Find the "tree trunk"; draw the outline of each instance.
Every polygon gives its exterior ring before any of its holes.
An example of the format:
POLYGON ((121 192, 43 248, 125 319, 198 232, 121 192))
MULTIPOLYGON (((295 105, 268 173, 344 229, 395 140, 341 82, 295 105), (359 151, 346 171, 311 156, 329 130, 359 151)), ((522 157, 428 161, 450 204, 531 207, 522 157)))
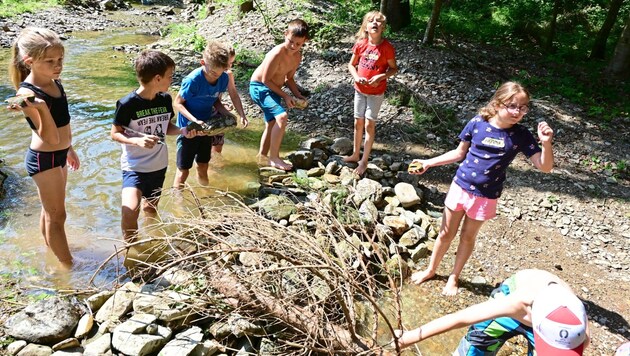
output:
POLYGON ((607 69, 608 73, 614 76, 618 76, 622 78, 626 78, 630 77, 630 14, 626 20, 624 29, 620 38, 616 46, 614 54, 607 69))
POLYGON ((422 43, 425 45, 430 45, 433 43, 434 37, 435 28, 438 22, 441 10, 443 4, 443 0, 435 0, 431 16, 427 24, 427 25, 422 43))
POLYGON ((253 0, 251 1, 245 1, 240 4, 239 8, 239 12, 242 14, 249 12, 254 10, 254 2, 253 0))
POLYGON ((604 59, 605 57, 606 44, 611 31, 618 16, 620 8, 624 0, 612 0, 610 6, 607 16, 603 24, 598 33, 592 48, 589 58, 594 59, 604 59))
POLYGON ((552 11, 552 18, 551 18, 544 47, 546 52, 553 52, 553 42, 555 38, 557 23, 557 18, 561 11, 562 7, 563 0, 554 0, 554 3, 552 11))
POLYGON ((387 22, 390 27, 392 31, 396 32, 407 26, 411 24, 411 16, 409 0, 381 0, 381 7, 380 11, 387 17, 387 22))

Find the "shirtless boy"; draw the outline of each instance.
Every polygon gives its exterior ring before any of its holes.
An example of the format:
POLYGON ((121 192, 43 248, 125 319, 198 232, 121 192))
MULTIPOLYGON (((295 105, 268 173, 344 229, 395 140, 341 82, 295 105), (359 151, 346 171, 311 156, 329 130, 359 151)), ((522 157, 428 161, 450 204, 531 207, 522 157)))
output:
POLYGON ((268 52, 263 61, 253 74, 250 83, 250 95, 253 100, 264 111, 265 127, 261 139, 259 153, 259 162, 284 170, 292 170, 292 165, 279 158, 279 151, 288 121, 288 115, 286 111, 281 105, 281 99, 284 99, 287 108, 295 108, 296 101, 293 97, 282 90, 282 86, 286 83, 292 94, 298 99, 305 100, 300 92, 294 79, 294 75, 302 59, 300 50, 309 37, 307 23, 299 18, 290 22, 285 33, 285 41, 268 52))

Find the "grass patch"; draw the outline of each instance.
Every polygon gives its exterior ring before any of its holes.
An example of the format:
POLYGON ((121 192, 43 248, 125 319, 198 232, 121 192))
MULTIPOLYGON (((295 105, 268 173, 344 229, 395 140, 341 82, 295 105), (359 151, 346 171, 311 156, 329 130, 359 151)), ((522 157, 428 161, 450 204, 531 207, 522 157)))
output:
POLYGON ((58 5, 59 4, 57 0, 2 0, 0 3, 0 18, 9 18, 14 17, 23 13, 31 13, 47 8, 58 5))
POLYGON ((242 83, 249 82, 252 75, 256 68, 261 64, 264 58, 264 53, 253 51, 245 48, 241 48, 236 44, 234 45, 236 54, 234 66, 238 67, 232 71, 234 74, 236 83, 242 83))
POLYGON ((184 24, 172 23, 162 29, 162 36, 171 39, 176 46, 183 47, 190 47, 194 50, 201 53, 204 49, 206 45, 206 40, 196 32, 198 32, 197 26, 193 24, 184 24))

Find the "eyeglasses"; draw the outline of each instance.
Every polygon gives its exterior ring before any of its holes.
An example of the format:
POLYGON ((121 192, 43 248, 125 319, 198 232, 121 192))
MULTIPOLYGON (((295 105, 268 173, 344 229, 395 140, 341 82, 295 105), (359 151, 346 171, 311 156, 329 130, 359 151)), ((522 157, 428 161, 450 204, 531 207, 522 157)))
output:
POLYGON ((522 105, 520 106, 514 103, 508 104, 502 103, 502 104, 508 111, 515 112, 518 110, 521 113, 526 114, 529 110, 529 106, 527 105, 522 105))

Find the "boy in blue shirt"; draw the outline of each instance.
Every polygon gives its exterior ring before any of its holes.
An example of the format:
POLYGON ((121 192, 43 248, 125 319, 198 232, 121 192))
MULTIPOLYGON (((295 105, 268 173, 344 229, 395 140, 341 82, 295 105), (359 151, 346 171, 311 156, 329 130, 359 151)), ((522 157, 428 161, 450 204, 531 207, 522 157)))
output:
MULTIPOLYGON (((179 92, 175 99, 174 107, 178 112, 178 118, 177 123, 179 127, 185 127, 192 122, 203 124, 211 119, 213 112, 217 115, 232 115, 221 103, 221 94, 227 91, 229 81, 229 77, 226 72, 230 58, 228 48, 219 42, 215 41, 209 41, 203 53, 200 67, 194 70, 184 78, 179 92)), ((200 131, 193 130, 196 135, 193 139, 182 136, 177 137, 177 170, 173 184, 174 188, 182 188, 187 179, 194 160, 197 164, 198 181, 201 185, 208 186, 208 166, 211 156, 211 147, 223 143, 223 135, 209 136, 200 131)))
POLYGON ((185 127, 181 129, 169 121, 174 115, 171 96, 167 92, 172 80, 175 63, 169 56, 161 52, 148 50, 140 53, 135 62, 135 69, 140 87, 117 101, 115 114, 110 134, 113 140, 120 143, 122 147, 121 164, 123 178, 122 199, 122 215, 121 224, 124 240, 131 243, 138 228, 138 220, 141 202, 145 217, 156 217, 158 205, 168 163, 168 152, 163 135, 183 135, 187 137, 194 137, 194 132, 188 133, 185 127))

